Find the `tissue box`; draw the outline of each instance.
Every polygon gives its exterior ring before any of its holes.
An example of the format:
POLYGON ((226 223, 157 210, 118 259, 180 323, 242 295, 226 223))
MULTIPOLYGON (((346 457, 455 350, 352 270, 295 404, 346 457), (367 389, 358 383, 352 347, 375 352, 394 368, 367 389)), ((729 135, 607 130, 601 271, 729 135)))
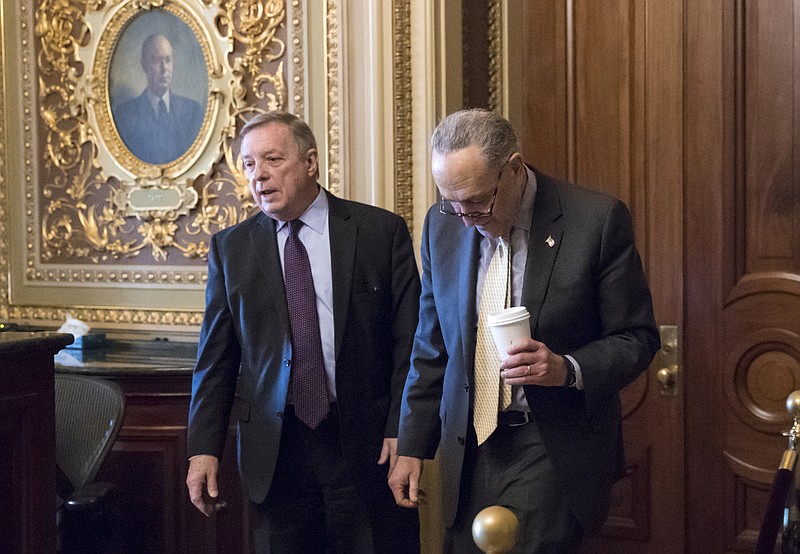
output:
POLYGON ((95 332, 91 332, 86 335, 75 337, 74 342, 65 348, 69 349, 81 350, 86 349, 96 348, 104 345, 106 341, 106 337, 105 333, 95 332))

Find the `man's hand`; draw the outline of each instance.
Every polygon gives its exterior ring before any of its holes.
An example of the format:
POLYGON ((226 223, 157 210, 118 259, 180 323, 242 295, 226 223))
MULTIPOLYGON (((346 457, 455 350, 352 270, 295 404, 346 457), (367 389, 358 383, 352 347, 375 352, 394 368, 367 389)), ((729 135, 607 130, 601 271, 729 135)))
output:
POLYGON ((389 486, 394 496, 396 502, 399 506, 409 508, 416 508, 425 503, 425 493, 419 487, 423 466, 423 460, 419 458, 404 456, 399 456, 394 468, 389 477, 389 486))
POLYGON ((383 465, 388 461, 389 463, 388 477, 391 477, 393 471, 397 461, 397 438, 384 438, 383 444, 378 464, 383 465))
POLYGON ((191 458, 186 481, 192 503, 206 516, 210 516, 217 511, 225 507, 225 503, 217 500, 218 494, 217 479, 219 464, 217 457, 209 455, 199 455, 191 458))
POLYGON ((554 353, 543 343, 532 339, 528 339, 512 346, 508 350, 509 357, 501 363, 501 377, 510 385, 535 385, 560 387, 564 385, 567 373, 567 366, 564 357, 554 353))

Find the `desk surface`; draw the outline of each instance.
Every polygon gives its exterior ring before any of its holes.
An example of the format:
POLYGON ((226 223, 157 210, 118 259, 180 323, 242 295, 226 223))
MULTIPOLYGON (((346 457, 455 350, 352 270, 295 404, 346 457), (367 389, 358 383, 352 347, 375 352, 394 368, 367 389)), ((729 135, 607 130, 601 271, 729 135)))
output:
POLYGON ((96 348, 82 349, 74 349, 66 348, 58 352, 55 357, 55 368, 57 372, 83 374, 99 376, 130 375, 136 374, 147 375, 174 375, 190 374, 194 367, 197 349, 197 344, 165 341, 124 341, 108 340, 105 345, 96 348))
POLYGON ((52 332, 27 332, 9 331, 7 332, 0 332, 0 355, 29 348, 37 348, 35 349, 50 348, 54 349, 62 348, 74 340, 70 335, 52 332))

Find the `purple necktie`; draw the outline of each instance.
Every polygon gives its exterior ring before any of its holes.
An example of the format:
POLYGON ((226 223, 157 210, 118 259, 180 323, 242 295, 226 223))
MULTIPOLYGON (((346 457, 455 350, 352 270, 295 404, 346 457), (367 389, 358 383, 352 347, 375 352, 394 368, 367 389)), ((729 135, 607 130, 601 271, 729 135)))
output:
POLYGON ((299 219, 289 222, 289 236, 286 242, 284 252, 284 267, 287 303, 291 328, 293 351, 293 363, 291 377, 293 400, 297 417, 314 430, 328 413, 330 408, 328 396, 318 316, 316 306, 316 297, 311 269, 306 249, 298 236, 299 231, 303 224, 299 219))

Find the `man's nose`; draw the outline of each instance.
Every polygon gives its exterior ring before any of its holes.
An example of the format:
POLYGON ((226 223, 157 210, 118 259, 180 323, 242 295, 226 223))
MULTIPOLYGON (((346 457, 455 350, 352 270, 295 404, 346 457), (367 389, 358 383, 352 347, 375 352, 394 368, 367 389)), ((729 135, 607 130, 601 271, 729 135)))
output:
POLYGON ((268 180, 269 176, 267 169, 267 164, 263 164, 259 162, 255 162, 255 165, 253 171, 253 179, 258 182, 268 180))

